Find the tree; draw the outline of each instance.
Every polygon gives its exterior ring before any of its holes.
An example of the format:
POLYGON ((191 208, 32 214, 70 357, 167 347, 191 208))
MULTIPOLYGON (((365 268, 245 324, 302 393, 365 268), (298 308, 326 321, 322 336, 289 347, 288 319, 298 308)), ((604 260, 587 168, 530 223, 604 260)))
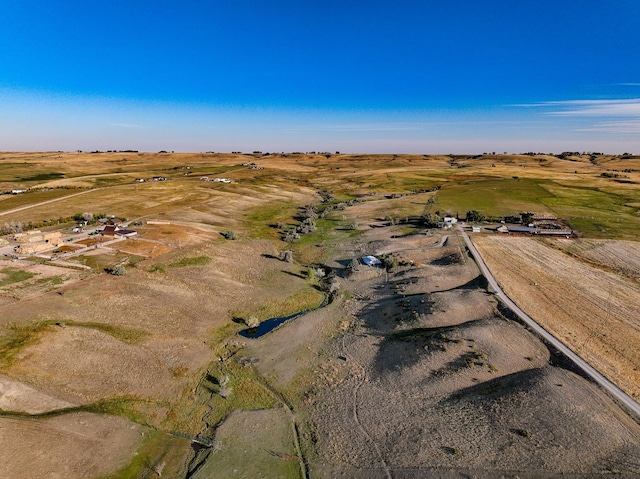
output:
POLYGON ((289 229, 284 232, 282 237, 283 241, 291 243, 301 238, 298 232, 294 229, 289 229))
POLYGON ((466 212, 466 221, 469 222, 481 222, 485 220, 486 216, 480 212, 476 210, 471 210, 466 212))
POLYGON ((360 265, 359 261, 355 258, 352 258, 347 267, 347 271, 351 274, 355 273, 355 272, 359 271, 360 267, 360 265))
POLYGON ((285 262, 292 263, 293 263, 293 254, 291 250, 283 250, 281 254, 281 260, 285 262))
POLYGON ((115 276, 122 276, 126 274, 126 269, 123 264, 119 264, 115 266, 116 267, 106 269, 107 273, 108 273, 115 276))

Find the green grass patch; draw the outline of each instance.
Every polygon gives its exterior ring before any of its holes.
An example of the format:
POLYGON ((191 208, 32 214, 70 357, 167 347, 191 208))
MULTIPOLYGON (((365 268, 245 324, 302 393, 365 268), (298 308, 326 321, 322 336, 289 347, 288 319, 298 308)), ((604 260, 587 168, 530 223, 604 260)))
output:
POLYGON ((127 176, 120 176, 116 177, 97 177, 92 179, 92 181, 96 187, 105 187, 112 186, 120 184, 126 184, 131 183, 131 178, 127 176))
POLYGON ((15 268, 5 268, 0 271, 4 276, 0 277, 0 287, 6 286, 12 284, 20 282, 25 281, 35 276, 34 273, 29 272, 15 268))
POLYGON ((16 361, 19 354, 23 349, 30 345, 37 344, 40 340, 44 332, 53 328, 50 322, 39 322, 34 324, 24 325, 13 325, 3 330, 0 334, 0 367, 4 368, 8 368, 16 361))
POLYGON ((13 325, 0 332, 0 364, 4 367, 8 367, 15 362, 19 353, 26 347, 35 344, 39 342, 44 332, 49 331, 54 331, 54 326, 58 324, 70 327, 80 327, 94 329, 100 331, 128 344, 138 344, 145 340, 150 334, 145 331, 133 328, 127 328, 104 323, 48 320, 25 325, 13 325))
POLYGON ((203 256, 191 257, 185 257, 178 260, 169 264, 168 266, 173 267, 178 267, 201 266, 205 266, 211 262, 211 258, 207 256, 201 255, 203 256))
POLYGON ((62 321, 49 320, 45 321, 40 321, 26 325, 13 325, 0 332, 0 367, 6 368, 11 366, 15 361, 22 350, 28 346, 38 343, 43 335, 46 331, 53 331, 54 326, 59 323, 71 327, 80 327, 94 329, 100 331, 128 344, 137 344, 145 340, 150 335, 147 332, 132 328, 126 328, 109 324, 93 322, 86 322, 62 321))
POLYGON ((227 361, 223 363, 214 363, 207 376, 219 380, 226 376, 230 379, 225 386, 232 392, 225 398, 219 395, 219 386, 206 380, 202 385, 211 395, 207 405, 212 408, 207 418, 208 424, 220 424, 234 409, 255 410, 274 408, 281 404, 281 400, 262 384, 264 380, 254 368, 243 366, 234 361, 227 361))
POLYGON ((107 268, 111 268, 118 264, 125 264, 125 266, 132 266, 146 259, 145 257, 118 252, 114 254, 94 255, 80 255, 69 259, 69 261, 79 263, 91 267, 94 271, 103 272, 107 268))
POLYGON ((40 173, 30 176, 19 178, 17 181, 29 182, 34 181, 45 181, 64 178, 66 174, 57 172, 47 172, 45 173, 40 173))
POLYGON ((273 226, 280 222, 291 227, 298 222, 293 221, 293 217, 297 214, 297 206, 291 202, 275 201, 250 209, 244 219, 249 223, 249 234, 250 238, 280 239, 281 231, 273 226))
POLYGON ((152 265, 147 271, 150 273, 160 272, 161 273, 166 273, 166 270, 164 264, 160 263, 159 263, 152 265))
POLYGON ((23 289, 36 288, 45 288, 48 290, 54 289, 54 288, 63 284, 66 278, 57 274, 56 276, 52 276, 39 278, 33 281, 24 282, 16 286, 15 290, 23 289))
POLYGON ((140 406, 144 403, 149 402, 130 396, 122 396, 118 397, 104 399, 90 404, 77 407, 76 410, 81 411, 100 414, 106 414, 124 417, 139 424, 146 424, 149 419, 145 414, 140 412, 140 406))
POLYGON ((439 202, 432 207, 432 211, 438 210, 464 216, 468 210, 477 210, 488 216, 502 216, 520 213, 524 211, 545 212, 549 210, 548 199, 554 195, 544 187, 550 182, 546 180, 530 179, 526 178, 518 179, 484 179, 454 182, 446 182, 437 194, 439 202))
MULTIPOLYGON (((156 473, 151 470, 152 467, 156 467, 161 463, 166 460, 167 451, 185 441, 177 438, 173 438, 162 431, 147 431, 145 438, 138 448, 131 460, 125 467, 113 474, 101 477, 100 479, 138 479, 144 477, 158 477, 156 473)), ((166 474, 168 467, 165 467, 163 472, 166 474)))
POLYGON ((272 318, 288 316, 300 312, 318 307, 324 300, 324 293, 311 286, 307 286, 295 294, 284 299, 273 299, 265 302, 255 309, 247 310, 235 310, 231 311, 231 316, 239 318, 247 318, 254 316, 261 321, 272 318))
MULTIPOLYGON (((326 262, 330 256, 333 245, 343 243, 354 239, 363 233, 363 230, 351 229, 347 226, 353 221, 349 219, 343 220, 334 219, 335 217, 330 216, 323 219, 318 219, 316 222, 317 229, 312 233, 301 236, 300 240, 294 242, 291 246, 296 260, 303 264, 314 264, 326 262)), ((335 216, 343 214, 341 212, 337 212, 335 216)))
MULTIPOLYGON (((10 210, 24 206, 31 205, 53 199, 56 199, 80 192, 80 190, 68 189, 51 189, 53 190, 39 191, 29 191, 23 194, 14 195, 10 195, 10 197, 2 199, 2 207, 4 211, 10 210)), ((11 215, 3 217, 3 222, 7 221, 25 221, 25 217, 19 215, 15 218, 11 215)), ((40 217, 31 217, 31 213, 29 213, 29 218, 26 219, 26 223, 30 220, 36 222, 42 219, 49 218, 53 215, 47 215, 40 217)), ((60 215, 56 215, 58 218, 60 215)))
MULTIPOLYGON (((144 341, 148 337, 150 336, 150 333, 139 329, 123 327, 105 323, 93 322, 58 321, 58 322, 67 326, 94 329, 109 335, 120 341, 130 344, 138 344, 144 341)), ((48 321, 49 324, 56 323, 53 321, 48 321)))
POLYGON ((572 228, 576 229, 585 236, 596 238, 614 238, 637 239, 640 235, 640 222, 639 209, 631 205, 640 199, 640 192, 624 191, 610 191, 599 188, 562 184, 551 184, 546 187, 555 195, 546 199, 545 203, 560 217, 568 221, 572 228))
POLYGON ((244 326, 234 322, 230 322, 218 328, 217 328, 211 333, 210 338, 208 342, 210 344, 216 345, 225 339, 236 333, 245 327, 244 326))

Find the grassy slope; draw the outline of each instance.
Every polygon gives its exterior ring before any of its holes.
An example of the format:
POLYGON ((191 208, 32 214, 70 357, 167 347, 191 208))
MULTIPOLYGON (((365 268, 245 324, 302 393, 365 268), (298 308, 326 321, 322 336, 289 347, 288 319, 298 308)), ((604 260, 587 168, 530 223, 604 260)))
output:
MULTIPOLYGON (((640 233, 640 189, 632 184, 620 186, 609 180, 600 179, 598 174, 612 164, 609 160, 594 164, 587 159, 561 161, 554 158, 490 157, 475 160, 446 158, 403 155, 355 156, 301 156, 255 158, 243 155, 150 154, 114 153, 110 154, 0 154, 0 183, 5 188, 70 185, 117 186, 7 216, 2 221, 38 221, 43 218, 66 216, 82 211, 104 212, 132 218, 148 215, 172 214, 177 218, 210 200, 216 211, 223 210, 235 194, 251 199, 239 217, 230 215, 215 220, 229 223, 228 229, 242 228, 244 241, 270 240, 276 249, 292 248, 297 261, 304 265, 322 262, 330 258, 332 244, 348 242, 360 233, 347 227, 349 215, 338 211, 317 222, 318 229, 292 245, 280 242, 280 232, 272 226, 278 222, 295 227, 297 208, 303 203, 286 198, 289 192, 299 192, 300 188, 329 189, 342 198, 361 197, 367 201, 376 199, 385 194, 401 193, 441 186, 439 192, 412 196, 398 203, 391 216, 422 214, 429 196, 438 196, 433 210, 462 214, 473 209, 495 216, 527 211, 556 213, 587 236, 636 239, 640 233), (229 185, 203 185, 198 176, 231 176, 237 183, 229 185), (170 181, 160 183, 131 184, 133 177, 168 176, 170 181), (253 170, 237 165, 255 161, 265 169, 253 170)), ((216 364, 208 370, 217 375, 229 375, 236 394, 229 402, 214 394, 205 403, 216 407, 215 422, 223 419, 234 409, 256 409, 277 406, 278 402, 264 390, 251 370, 216 364)), ((239 315, 257 315, 261 319, 288 314, 316 304, 321 295, 308 284, 303 287, 274 289, 275 299, 234 311, 239 315)), ((38 324, 32 327, 5 329, 1 347, 13 361, 23 348, 40 340, 51 324, 38 324)), ((28 204, 67 195, 75 190, 58 190, 0 197, 0 212, 28 204)), ((197 423, 205 407, 179 403, 173 406, 175 417, 167 419, 166 424, 190 426, 197 423)), ((107 330, 95 323, 76 324, 77 327, 98 328, 124 341, 141 341, 148 332, 135 329, 107 330)), ((226 340, 239 329, 238 324, 230 323, 211 334, 213 352, 226 351, 226 340)), ((202 267, 209 263, 196 253, 185 251, 182 259, 168 266, 202 267)), ((134 477, 139 468, 133 463, 128 469, 120 472, 117 477, 134 477)), ((280 276, 271 276, 264 281, 281 282, 280 276)), ((319 202, 319 197, 307 195, 308 202, 319 202)), ((157 448, 153 447, 146 459, 152 460, 157 448)))

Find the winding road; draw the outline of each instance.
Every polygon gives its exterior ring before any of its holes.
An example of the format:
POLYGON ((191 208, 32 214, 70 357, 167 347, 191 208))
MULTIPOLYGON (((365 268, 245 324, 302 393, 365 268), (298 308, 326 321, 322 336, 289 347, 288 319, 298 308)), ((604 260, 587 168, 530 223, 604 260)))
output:
POLYGON ((524 312, 503 292, 498 283, 489 270, 487 266, 465 231, 460 225, 458 228, 468 248, 486 279, 493 290, 497 298, 526 324, 548 343, 558 350, 583 371, 586 375, 603 388, 629 411, 633 413, 637 418, 640 418, 640 404, 610 381, 559 340, 547 331, 524 312))

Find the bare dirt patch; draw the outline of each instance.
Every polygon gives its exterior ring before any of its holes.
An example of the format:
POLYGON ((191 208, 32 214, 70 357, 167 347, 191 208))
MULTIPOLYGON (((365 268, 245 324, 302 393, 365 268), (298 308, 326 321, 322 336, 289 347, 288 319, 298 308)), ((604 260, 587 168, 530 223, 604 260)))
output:
POLYGON ((8 411, 23 412, 31 414, 36 414, 69 407, 75 405, 42 392, 21 382, 12 379, 0 374, 0 410, 8 411))
POLYGON ((124 253, 147 257, 148 258, 154 258, 173 251, 173 248, 159 241, 152 241, 141 239, 130 239, 124 242, 112 245, 113 248, 124 253))

